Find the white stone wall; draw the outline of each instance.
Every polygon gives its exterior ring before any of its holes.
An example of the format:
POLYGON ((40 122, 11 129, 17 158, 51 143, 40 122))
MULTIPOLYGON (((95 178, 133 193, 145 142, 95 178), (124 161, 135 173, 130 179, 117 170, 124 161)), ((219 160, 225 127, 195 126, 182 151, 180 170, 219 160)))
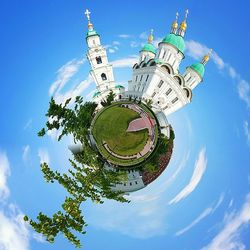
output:
POLYGON ((181 62, 181 61, 184 57, 184 56, 178 49, 173 46, 172 45, 161 42, 159 45, 159 50, 157 55, 156 58, 157 59, 161 60, 163 63, 170 64, 172 67, 175 74, 179 73, 178 72, 179 66, 181 62))
POLYGON ((139 63, 143 62, 143 61, 147 63, 150 59, 154 59, 155 58, 155 54, 149 51, 140 51, 140 54, 139 63))
POLYGON ((92 69, 90 73, 94 80, 97 86, 97 89, 101 92, 102 92, 104 96, 106 96, 108 91, 108 94, 111 89, 114 89, 115 85, 112 65, 109 64, 108 61, 106 50, 101 44, 99 36, 95 35, 97 36, 91 36, 87 38, 87 42, 89 49, 87 53, 87 57, 91 65, 92 69), (100 63, 97 62, 99 61, 100 63))
MULTIPOLYGON (((142 177, 140 174, 139 170, 134 169, 132 170, 127 170, 125 171, 127 176, 127 180, 121 182, 123 183, 119 184, 118 183, 115 187, 111 188, 116 191, 122 191, 126 193, 132 192, 136 191, 145 187, 144 183, 143 182, 142 177)), ((123 169, 122 171, 124 171, 123 169)))
POLYGON ((187 67, 185 72, 184 75, 183 74, 185 80, 186 86, 190 88, 191 90, 195 88, 202 80, 202 79, 197 72, 192 69, 193 68, 187 67))

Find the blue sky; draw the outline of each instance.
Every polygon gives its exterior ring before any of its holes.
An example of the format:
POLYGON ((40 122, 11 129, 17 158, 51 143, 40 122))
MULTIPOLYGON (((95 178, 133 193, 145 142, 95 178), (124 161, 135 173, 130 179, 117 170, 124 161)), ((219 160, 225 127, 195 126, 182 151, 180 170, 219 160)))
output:
POLYGON ((200 59, 209 48, 214 48, 214 53, 206 68, 204 81, 194 90, 192 104, 167 117, 175 131, 176 137, 172 159, 166 171, 153 183, 146 188, 131 195, 132 202, 128 204, 120 204, 109 201, 102 205, 84 204, 83 209, 88 222, 87 235, 81 237, 85 249, 129 249, 218 250, 249 249, 250 197, 250 89, 249 52, 247 47, 250 42, 250 33, 248 29, 250 21, 250 7, 247 1, 134 1, 66 1, 58 0, 30 1, 6 1, 2 0, 0 13, 1 47, 0 136, 0 250, 21 250, 74 249, 61 235, 53 246, 47 243, 22 222, 22 214, 28 214, 34 218, 40 210, 48 214, 56 212, 65 195, 61 187, 54 185, 49 185, 44 182, 39 166, 40 160, 48 160, 54 169, 65 171, 68 165, 67 160, 70 155, 67 146, 70 142, 69 138, 57 144, 55 132, 42 139, 37 137, 36 133, 46 122, 45 114, 52 93, 58 101, 70 96, 80 94, 88 101, 95 87, 88 74, 90 68, 85 58, 86 50, 85 35, 87 31, 87 22, 83 13, 86 8, 90 9, 93 23, 107 49, 109 60, 113 63, 116 82, 125 84, 131 77, 131 67, 137 59, 138 52, 147 39, 147 33, 153 28, 156 42, 161 40, 168 33, 176 11, 180 12, 180 19, 184 14, 185 9, 189 7, 188 28, 185 38, 186 42, 185 59, 180 68, 183 73, 186 66, 200 59))

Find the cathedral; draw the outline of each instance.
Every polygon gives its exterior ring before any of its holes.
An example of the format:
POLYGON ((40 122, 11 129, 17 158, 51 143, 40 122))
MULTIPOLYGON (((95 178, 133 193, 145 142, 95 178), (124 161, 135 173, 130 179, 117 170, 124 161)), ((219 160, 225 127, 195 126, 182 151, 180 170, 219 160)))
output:
MULTIPOLYGON (((138 62, 133 65, 133 71, 132 78, 128 83, 127 91, 124 86, 118 85, 115 82, 112 65, 108 61, 106 49, 101 43, 100 36, 96 31, 91 23, 89 9, 85 13, 88 21, 88 31, 86 37, 87 47, 88 45, 87 57, 91 66, 91 75, 96 84, 96 90, 92 100, 98 104, 98 110, 102 109, 101 101, 105 101, 111 90, 115 95, 115 100, 125 102, 131 100, 136 100, 148 105, 156 116, 161 134, 165 135, 169 139, 171 136, 171 127, 167 120, 167 116, 191 102, 193 89, 202 82, 205 70, 205 66, 209 59, 211 52, 204 56, 201 62, 195 63, 187 67, 183 74, 179 71, 179 67, 184 57, 185 45, 184 38, 187 27, 187 23, 188 9, 183 20, 178 26, 178 12, 171 28, 170 33, 166 35, 156 48, 153 42, 153 29, 149 34, 147 43, 141 49, 139 53, 138 62)), ((141 171, 137 168, 133 168, 121 170, 116 168, 107 160, 105 164, 105 167, 114 171, 119 171, 126 172, 127 179, 113 187, 114 190, 121 191, 128 193, 144 188, 158 177, 164 170, 167 166, 172 153, 172 146, 160 165, 157 174, 151 174, 145 171, 141 171)), ((96 146, 92 134, 91 137, 92 144, 96 146)))
POLYGON ((197 85, 203 81, 205 66, 209 59, 211 52, 204 56, 201 62, 195 63, 187 67, 183 75, 179 71, 179 66, 184 57, 185 45, 184 38, 187 27, 187 23, 188 9, 183 20, 178 26, 178 12, 176 18, 172 24, 170 33, 165 36, 159 44, 157 49, 153 44, 153 30, 149 33, 147 45, 146 43, 140 51, 138 62, 133 67, 133 71, 132 80, 129 81, 127 91, 122 85, 116 85, 114 77, 112 65, 108 61, 106 50, 101 44, 100 35, 96 32, 90 19, 90 11, 86 10, 85 14, 88 20, 88 30, 86 38, 88 48, 87 57, 92 68, 90 73, 96 84, 97 88, 92 100, 99 104, 103 100, 107 97, 111 90, 115 93, 117 99, 128 99, 130 98, 140 100, 146 103, 150 103, 153 111, 163 121, 164 117, 176 111, 192 101, 192 91, 197 85))

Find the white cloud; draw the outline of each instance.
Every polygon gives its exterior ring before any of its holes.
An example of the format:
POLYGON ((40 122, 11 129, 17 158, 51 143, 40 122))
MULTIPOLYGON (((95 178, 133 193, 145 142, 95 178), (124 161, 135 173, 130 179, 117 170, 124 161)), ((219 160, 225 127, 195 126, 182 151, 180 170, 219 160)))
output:
POLYGON ((238 82, 238 92, 239 96, 246 104, 249 109, 250 106, 250 84, 246 81, 242 79, 241 78, 238 82))
MULTIPOLYGON (((208 53, 210 49, 206 46, 198 42, 193 40, 190 40, 185 42, 187 51, 187 55, 188 55, 196 60, 200 60, 204 55, 208 53)), ((213 52, 211 56, 211 58, 219 69, 223 69, 225 66, 225 64, 222 58, 218 56, 219 55, 215 52, 213 52)))
POLYGON ((29 248, 29 233, 27 224, 24 222, 23 217, 24 216, 18 208, 12 204, 9 204, 8 214, 7 214, 3 211, 0 210, 0 249, 3 250, 28 250, 29 248))
POLYGON ((46 238, 41 234, 35 232, 32 234, 32 238, 36 240, 37 242, 42 243, 47 243, 46 238))
POLYGON ((228 69, 230 77, 233 79, 235 79, 238 75, 234 68, 231 66, 229 66, 229 69, 228 69))
MULTIPOLYGON (((7 210, 5 212, 1 207, 0 212, 0 250, 29 250, 29 233, 27 224, 24 222, 23 217, 24 216, 17 206, 7 202, 2 205, 6 206, 7 210)), ((10 175, 10 170, 9 161, 6 153, 0 151, 0 201, 1 201, 9 196, 9 189, 7 185, 7 179, 10 175)))
POLYGON ((113 41, 113 45, 120 45, 120 42, 118 41, 113 41))
POLYGON ((231 199, 229 203, 228 207, 231 208, 234 202, 234 199, 231 199))
POLYGON ((49 164, 50 160, 50 159, 47 149, 40 148, 38 151, 38 155, 40 159, 40 163, 44 163, 44 162, 49 164))
POLYGON ((131 41, 130 44, 131 48, 135 48, 140 46, 140 43, 136 41, 131 41))
MULTIPOLYGON (((243 100, 246 104, 249 109, 250 105, 250 85, 248 81, 244 80, 241 76, 235 69, 232 65, 229 64, 224 62, 222 58, 215 52, 213 52, 211 56, 211 58, 217 67, 217 68, 221 70, 224 69, 227 74, 233 79, 237 81, 237 86, 238 94, 241 100, 243 100)), ((200 60, 205 54, 209 52, 209 48, 207 46, 200 43, 196 41, 191 40, 187 41, 186 40, 187 55, 197 60, 200 60)))
POLYGON ((220 232, 216 235, 208 245, 202 248, 202 250, 215 250, 219 249, 228 250, 244 250, 247 248, 246 247, 240 238, 240 234, 244 226, 249 225, 250 219, 250 195, 249 193, 246 197, 245 202, 240 210, 236 213, 232 213, 227 216, 225 216, 224 222, 224 226, 220 232))
POLYGON ((142 239, 164 234, 166 231, 166 224, 164 220, 166 214, 166 210, 164 205, 160 203, 158 199, 150 201, 134 201, 128 204, 123 204, 112 201, 107 201, 101 206, 93 206, 90 210, 88 215, 87 215, 89 223, 91 225, 106 231, 117 231, 123 234, 128 235, 135 238, 140 238, 142 239))
POLYGON ((224 194, 221 194, 219 198, 219 199, 214 207, 211 207, 213 206, 207 208, 193 221, 187 226, 186 227, 182 229, 175 233, 177 234, 174 235, 179 236, 191 229, 193 227, 206 217, 211 214, 214 213, 214 212, 220 205, 223 201, 224 199, 224 194))
POLYGON ((150 33, 145 31, 143 32, 139 35, 139 37, 140 39, 145 40, 148 38, 149 34, 150 33))
POLYGON ((23 147, 23 151, 22 158, 25 163, 27 163, 29 159, 30 150, 30 146, 28 145, 27 145, 23 147))
POLYGON ((121 34, 117 36, 124 39, 126 39, 133 37, 132 36, 128 34, 121 34))
POLYGON ((87 89, 93 81, 91 75, 87 75, 89 76, 84 80, 79 83, 75 88, 71 89, 64 93, 59 93, 58 91, 54 97, 56 102, 59 103, 64 103, 67 99, 72 98, 71 103, 74 101, 75 97, 81 95, 83 91, 87 89))
POLYGON ((0 151, 0 200, 4 199, 8 197, 10 192, 9 189, 7 185, 7 179, 10 175, 10 167, 8 158, 6 153, 0 151))
POLYGON ((55 93, 60 91, 64 86, 78 71, 80 66, 86 60, 80 59, 74 59, 68 62, 60 68, 57 72, 57 77, 56 81, 54 81, 50 87, 49 92, 50 95, 52 95, 55 93))
POLYGON ((88 217, 89 224, 103 230, 110 231, 114 231, 137 238, 142 238, 142 239, 165 234, 167 230, 167 226, 166 219, 168 211, 166 201, 165 191, 169 189, 169 188, 183 168, 189 156, 189 152, 183 154, 183 158, 178 158, 177 163, 172 165, 173 170, 173 174, 168 175, 167 171, 162 174, 161 178, 159 178, 148 187, 139 191, 130 194, 128 198, 132 202, 128 204, 123 204, 111 201, 107 201, 101 206, 92 206, 87 212, 86 217, 88 217))
POLYGON ((26 130, 30 128, 31 128, 32 124, 32 122, 33 122, 31 118, 25 123, 27 124, 25 124, 23 129, 26 130))
POLYGON ((132 55, 126 58, 116 60, 111 62, 111 64, 112 64, 114 68, 121 68, 132 67, 138 60, 138 56, 132 55))
POLYGON ((207 160, 205 150, 205 148, 203 148, 200 152, 197 160, 195 164, 195 166, 193 174, 189 183, 168 203, 170 204, 174 204, 180 201, 185 198, 192 192, 193 192, 199 183, 206 169, 207 164, 207 160))
POLYGON ((243 128, 244 126, 244 131, 248 144, 250 144, 250 133, 249 126, 247 121, 244 121, 243 128))
POLYGON ((111 48, 109 48, 108 51, 110 53, 115 53, 116 50, 111 48))

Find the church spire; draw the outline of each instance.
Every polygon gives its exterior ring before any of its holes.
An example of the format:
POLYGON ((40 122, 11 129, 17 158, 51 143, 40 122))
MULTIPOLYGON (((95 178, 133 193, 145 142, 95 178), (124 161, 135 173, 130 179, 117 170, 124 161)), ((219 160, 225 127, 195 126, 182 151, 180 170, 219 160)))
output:
POLYGON ((171 29, 171 33, 176 34, 178 26, 178 17, 179 15, 177 11, 176 13, 176 17, 173 23, 172 24, 171 29))
POLYGON ((90 15, 91 13, 87 8, 84 14, 86 15, 88 22, 88 27, 89 31, 92 31, 93 29, 93 25, 90 20, 90 15))
POLYGON ((183 37, 184 37, 186 29, 187 29, 187 22, 186 24, 187 17, 189 13, 188 8, 185 13, 185 18, 184 19, 180 25, 178 32, 178 35, 182 36, 183 37))
POLYGON ((151 28, 150 33, 148 37, 148 43, 152 44, 154 38, 153 33, 154 30, 152 29, 151 28))
POLYGON ((213 50, 211 48, 210 50, 203 58, 201 62, 204 66, 209 60, 213 50))

